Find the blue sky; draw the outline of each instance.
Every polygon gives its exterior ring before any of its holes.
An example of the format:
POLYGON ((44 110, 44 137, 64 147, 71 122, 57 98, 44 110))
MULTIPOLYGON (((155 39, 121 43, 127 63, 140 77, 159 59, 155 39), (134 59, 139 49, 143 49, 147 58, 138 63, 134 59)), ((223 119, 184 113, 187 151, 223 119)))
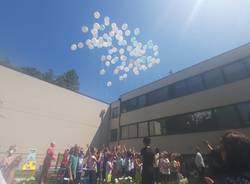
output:
POLYGON ((58 74, 72 68, 76 69, 80 78, 81 88, 81 92, 90 96, 109 102, 117 99, 121 94, 163 77, 167 75, 170 69, 175 72, 199 62, 249 42, 250 38, 250 0, 244 0, 127 0, 42 0, 38 1, 34 0, 0 0, 0 58, 9 58, 12 63, 21 66, 31 66, 39 69, 45 71, 51 68, 58 74), (100 55, 100 51, 84 49, 74 52, 70 51, 70 45, 75 42, 86 39, 81 30, 82 24, 92 25, 94 21, 93 14, 97 9, 102 15, 111 17, 112 22, 116 22, 117 24, 128 23, 130 28, 140 27, 141 31, 140 40, 145 41, 152 39, 160 48, 160 55, 161 63, 153 68, 142 73, 138 76, 130 75, 126 81, 118 81, 114 76, 110 74, 104 77, 99 75, 99 71, 101 68, 100 55), (113 82, 112 88, 107 88, 105 83, 110 78, 113 82))

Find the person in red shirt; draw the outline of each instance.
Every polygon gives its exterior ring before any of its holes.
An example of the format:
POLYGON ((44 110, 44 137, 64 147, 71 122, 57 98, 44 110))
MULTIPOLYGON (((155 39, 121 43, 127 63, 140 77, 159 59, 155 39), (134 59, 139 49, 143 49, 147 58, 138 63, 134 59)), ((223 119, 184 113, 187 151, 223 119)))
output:
POLYGON ((54 159, 55 161, 55 143, 52 142, 46 153, 46 155, 43 163, 41 175, 41 180, 40 184, 46 184, 47 182, 47 178, 49 169, 51 165, 51 163, 54 159))

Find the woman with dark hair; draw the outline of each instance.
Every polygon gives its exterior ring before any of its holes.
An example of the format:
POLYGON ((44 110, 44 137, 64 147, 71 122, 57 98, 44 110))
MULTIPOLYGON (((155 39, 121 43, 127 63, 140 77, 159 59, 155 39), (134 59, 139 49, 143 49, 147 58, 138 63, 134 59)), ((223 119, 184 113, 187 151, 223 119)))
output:
POLYGON ((221 140, 221 155, 224 165, 224 170, 225 176, 223 179, 223 183, 230 184, 241 184, 245 183, 250 184, 250 143, 249 138, 242 133, 235 131, 231 131, 233 132, 228 132, 224 134, 221 140))

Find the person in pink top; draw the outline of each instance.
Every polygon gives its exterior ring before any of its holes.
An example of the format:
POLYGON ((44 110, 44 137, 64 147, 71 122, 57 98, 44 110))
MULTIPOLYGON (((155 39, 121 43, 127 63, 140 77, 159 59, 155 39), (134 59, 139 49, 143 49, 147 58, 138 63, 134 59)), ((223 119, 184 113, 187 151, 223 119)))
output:
POLYGON ((46 184, 47 182, 47 178, 49 169, 51 165, 51 163, 54 159, 55 161, 55 143, 52 142, 46 153, 46 155, 43 163, 41 175, 41 180, 40 184, 46 184))

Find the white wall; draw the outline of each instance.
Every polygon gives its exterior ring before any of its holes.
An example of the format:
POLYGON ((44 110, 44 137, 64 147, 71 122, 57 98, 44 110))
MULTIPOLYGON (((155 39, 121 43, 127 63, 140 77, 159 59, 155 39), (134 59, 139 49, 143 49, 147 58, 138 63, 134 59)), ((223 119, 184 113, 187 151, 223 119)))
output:
POLYGON ((90 144, 101 122, 100 114, 103 109, 107 112, 108 104, 96 100, 70 91, 20 73, 0 66, 0 152, 5 151, 10 144, 16 144, 18 148, 17 152, 27 152, 29 148, 33 148, 37 149, 38 153, 44 153, 49 144, 52 140, 56 142, 56 148, 58 152, 63 150, 71 145, 78 144, 85 147, 87 143, 90 144))

